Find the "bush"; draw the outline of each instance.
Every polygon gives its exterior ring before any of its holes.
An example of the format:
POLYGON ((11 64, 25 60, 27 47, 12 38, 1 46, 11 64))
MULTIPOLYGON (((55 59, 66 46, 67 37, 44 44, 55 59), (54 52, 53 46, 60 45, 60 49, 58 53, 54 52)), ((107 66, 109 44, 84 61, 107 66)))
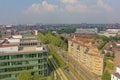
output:
POLYGON ((26 71, 21 72, 18 76, 17 79, 18 80, 32 80, 32 76, 30 72, 26 71))
POLYGON ((98 48, 99 50, 103 48, 107 42, 102 42, 104 43, 99 44, 98 48))
POLYGON ((111 80, 111 76, 109 72, 106 70, 103 75, 102 78, 102 80, 111 80))
POLYGON ((112 70, 114 69, 114 64, 108 60, 106 62, 106 67, 112 70))

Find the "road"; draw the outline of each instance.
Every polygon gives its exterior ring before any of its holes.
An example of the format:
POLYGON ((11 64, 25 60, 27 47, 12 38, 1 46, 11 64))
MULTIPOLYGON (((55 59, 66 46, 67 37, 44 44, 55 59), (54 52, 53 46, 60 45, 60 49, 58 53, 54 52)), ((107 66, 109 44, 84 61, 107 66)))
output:
MULTIPOLYGON (((75 75, 70 71, 72 70, 69 70, 69 73, 65 68, 64 70, 68 76, 70 80, 78 80, 75 75)), ((63 59, 67 64, 68 62, 68 58, 64 55, 60 53, 64 53, 62 52, 57 48, 55 48, 55 49, 61 58, 63 58, 63 59)))
POLYGON ((60 67, 59 68, 57 64, 51 55, 49 58, 50 63, 51 62, 57 73, 60 78, 60 80, 68 80, 68 79, 63 72, 60 67))
POLYGON ((78 80, 70 70, 69 71, 66 69, 64 69, 64 70, 69 77, 70 80, 78 80))

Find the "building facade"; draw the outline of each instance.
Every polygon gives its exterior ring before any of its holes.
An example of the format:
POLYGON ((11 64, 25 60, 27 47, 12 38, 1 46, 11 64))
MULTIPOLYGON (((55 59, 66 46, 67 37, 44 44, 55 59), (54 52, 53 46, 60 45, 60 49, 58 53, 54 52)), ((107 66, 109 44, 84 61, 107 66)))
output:
POLYGON ((31 36, 27 37, 22 37, 18 43, 12 43, 14 42, 10 43, 6 41, 10 41, 8 40, 4 41, 4 43, 0 45, 0 80, 12 80, 16 79, 17 75, 21 72, 25 70, 27 70, 33 73, 33 75, 36 71, 37 72, 41 75, 39 76, 47 76, 48 74, 48 51, 46 47, 47 46, 42 45, 40 41, 34 36, 30 37, 31 36))
POLYGON ((97 34, 98 33, 98 29, 96 28, 87 28, 85 29, 80 28, 76 29, 76 32, 74 33, 85 34, 97 34))
POLYGON ((98 41, 96 42, 92 39, 84 38, 77 37, 73 36, 75 37, 68 40, 68 49, 69 55, 71 55, 75 61, 77 61, 80 65, 81 63, 83 67, 84 65, 89 71, 99 75, 102 75, 104 66, 104 61, 103 63, 104 57, 101 53, 102 52, 98 50, 96 46, 97 44, 98 43, 99 43, 98 41))
POLYGON ((120 67, 116 67, 116 72, 112 74, 111 75, 111 80, 120 80, 120 67))

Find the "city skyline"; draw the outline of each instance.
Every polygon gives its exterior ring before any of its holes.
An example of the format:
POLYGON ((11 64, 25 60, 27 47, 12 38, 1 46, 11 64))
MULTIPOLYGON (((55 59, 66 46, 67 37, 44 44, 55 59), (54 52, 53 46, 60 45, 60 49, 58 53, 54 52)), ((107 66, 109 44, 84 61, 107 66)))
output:
POLYGON ((118 0, 115 1, 111 0, 91 0, 93 1, 87 0, 11 0, 13 1, 7 0, 0 0, 0 12, 1 10, 0 19, 0 24, 28 24, 41 23, 56 24, 65 23, 69 24, 69 23, 73 24, 84 23, 84 22, 91 23, 118 23, 120 22, 120 18, 119 13, 120 15, 119 5, 120 1, 118 0))

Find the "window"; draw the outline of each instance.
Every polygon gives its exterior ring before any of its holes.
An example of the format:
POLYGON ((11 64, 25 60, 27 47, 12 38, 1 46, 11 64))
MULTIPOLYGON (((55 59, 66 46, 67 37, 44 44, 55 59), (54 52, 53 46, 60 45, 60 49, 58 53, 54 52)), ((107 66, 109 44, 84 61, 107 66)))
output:
POLYGON ((1 61, 0 66, 8 66, 9 64, 9 62, 2 62, 1 61))
POLYGON ((89 50, 88 46, 85 51, 86 54, 89 50))
POLYGON ((81 51, 80 50, 80 45, 78 45, 77 50, 81 51))
POLYGON ((17 55, 12 55, 11 58, 12 59, 22 58, 24 56, 21 54, 17 55))
POLYGON ((9 56, 0 56, 0 60, 5 60, 9 59, 9 56))
POLYGON ((43 59, 39 59, 38 62, 41 63, 43 62, 43 59))
POLYGON ((42 53, 40 53, 39 52, 38 57, 42 57, 42 53))
POLYGON ((71 47, 73 47, 74 46, 72 42, 71 47))

